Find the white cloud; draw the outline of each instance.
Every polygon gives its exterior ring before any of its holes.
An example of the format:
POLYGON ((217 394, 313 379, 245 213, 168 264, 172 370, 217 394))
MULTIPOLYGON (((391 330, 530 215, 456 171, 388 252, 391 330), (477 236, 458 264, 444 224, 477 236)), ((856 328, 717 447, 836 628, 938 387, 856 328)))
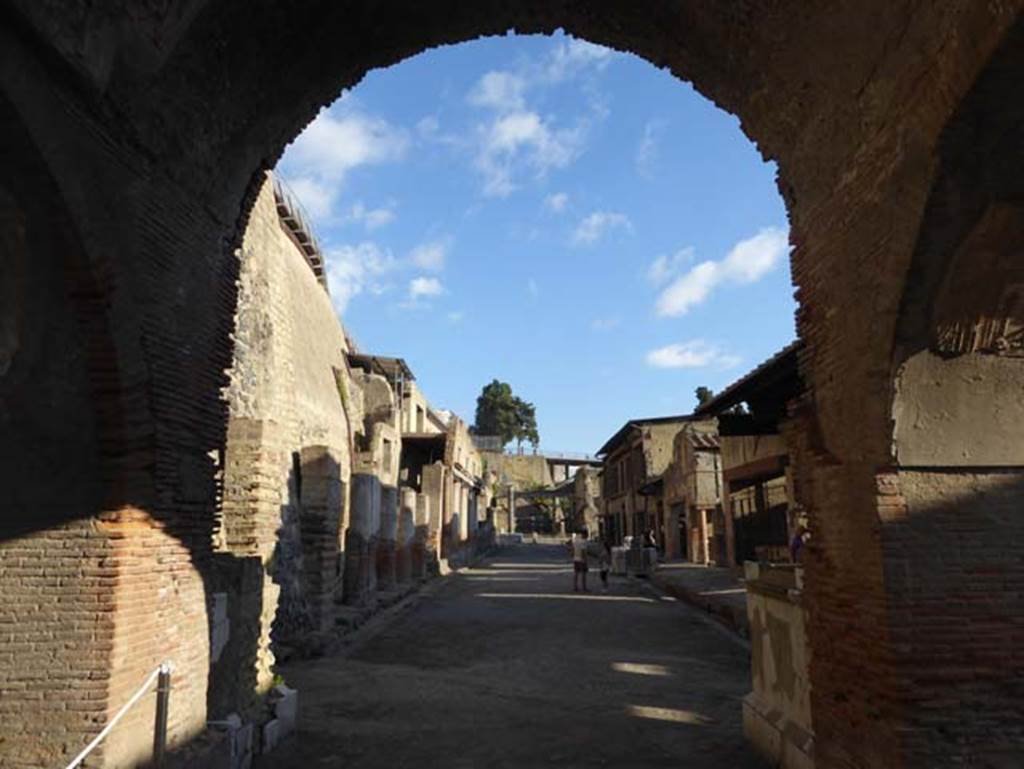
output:
POLYGON ((657 286, 666 282, 676 275, 682 266, 693 261, 696 252, 692 246, 688 246, 671 255, 661 255, 652 262, 647 271, 647 278, 653 285, 657 286))
POLYGON ((325 218, 330 215, 339 192, 349 172, 360 166, 398 161, 404 156, 410 144, 406 132, 381 119, 350 109, 339 114, 338 110, 324 109, 287 149, 281 165, 284 175, 302 204, 314 217, 325 218))
POLYGON ((404 131, 391 125, 387 121, 356 112, 336 116, 325 108, 288 149, 288 163, 299 170, 300 174, 314 174, 321 178, 341 181, 349 170, 362 165, 399 160, 408 149, 408 139, 404 131))
POLYGON ((346 221, 351 222, 362 223, 366 229, 371 231, 388 224, 395 220, 396 214, 392 208, 386 207, 371 209, 366 208, 362 202, 356 202, 345 216, 346 221))
POLYGON ((545 204, 548 209, 556 213, 560 213, 565 210, 569 199, 568 194, 564 192, 549 194, 545 199, 545 204))
POLYGON ((420 276, 412 279, 409 283, 409 299, 414 302, 422 297, 432 297, 441 295, 444 290, 442 284, 437 278, 420 276))
MULTIPOLYGON (((326 265, 328 285, 334 306, 339 315, 344 313, 352 299, 363 293, 381 295, 393 288, 400 275, 416 270, 437 272, 442 271, 450 245, 450 240, 443 239, 422 244, 411 251, 408 257, 400 259, 371 241, 344 245, 327 250, 326 265)), ((419 275, 409 279, 407 297, 400 306, 407 309, 424 307, 417 300, 438 296, 446 292, 438 277, 419 275)))
POLYGON ((331 249, 326 254, 326 271, 329 291, 336 311, 339 315, 343 314, 352 298, 365 291, 377 294, 383 293, 387 287, 381 280, 385 275, 395 269, 397 262, 391 254, 372 242, 365 242, 355 245, 345 245, 331 249))
POLYGON ((553 49, 544 69, 544 75, 548 81, 555 83, 560 82, 575 76, 588 69, 603 70, 617 54, 611 49, 582 40, 574 38, 568 38, 553 49))
POLYGON ((703 340, 697 339, 686 342, 671 344, 649 351, 646 356, 646 361, 649 366, 657 368, 702 368, 713 366, 724 369, 736 366, 740 361, 739 357, 722 352, 718 347, 708 344, 703 340))
POLYGON ((730 250, 722 264, 722 270, 727 279, 742 283, 751 283, 761 278, 775 266, 788 249, 788 233, 780 228, 771 227, 760 230, 755 236, 739 242, 730 250))
POLYGON ((524 92, 526 88, 526 81, 522 76, 505 71, 490 71, 482 76, 467 96, 467 100, 475 106, 491 108, 500 112, 519 111, 523 110, 525 106, 524 92))
POLYGON ((287 184, 298 200, 303 209, 316 219, 323 219, 329 217, 337 195, 337 188, 333 185, 322 182, 315 178, 308 176, 304 176, 288 180, 287 184))
POLYGON ((459 323, 463 320, 464 316, 464 311, 452 311, 447 313, 447 318, 450 323, 455 324, 459 323))
POLYGON ((411 252, 409 257, 412 264, 421 269, 435 272, 443 270, 450 247, 450 240, 438 240, 417 245, 411 252))
POLYGON ((622 319, 616 316, 615 317, 601 318, 597 318, 591 321, 591 329, 598 332, 611 330, 619 326, 622 319))
POLYGON ((650 178, 653 174, 655 165, 658 159, 660 137, 667 125, 664 120, 650 120, 645 125, 643 135, 637 147, 635 155, 635 165, 638 173, 642 176, 650 178))
POLYGON ((579 222, 571 237, 572 245, 589 245, 596 242, 609 232, 616 229, 632 230, 632 223, 626 215, 617 212, 595 211, 579 222))
POLYGON ((677 316, 685 314, 691 307, 704 301, 721 279, 718 264, 710 261, 705 261, 692 268, 687 274, 677 279, 662 292, 656 303, 656 313, 661 316, 677 316))
POLYGON ((527 283, 527 289, 531 297, 535 299, 539 297, 540 290, 538 285, 535 279, 530 278, 527 283))
POLYGON ((520 165, 532 170, 536 178, 543 178, 550 170, 567 166, 581 154, 585 141, 585 127, 582 123, 573 128, 558 128, 533 111, 515 111, 499 115, 487 125, 478 128, 479 144, 476 166, 485 180, 484 194, 494 197, 504 197, 518 188, 516 179, 520 174, 520 165))
POLYGON ((770 227, 762 230, 752 237, 737 243, 722 261, 706 261, 697 265, 671 283, 659 296, 656 303, 656 313, 661 316, 680 316, 696 305, 704 301, 717 286, 724 283, 748 284, 756 281, 773 269, 787 250, 788 234, 780 228, 770 227))
POLYGON ((520 187, 524 174, 543 179, 552 169, 566 168, 583 153, 591 124, 608 116, 607 104, 594 91, 594 83, 587 83, 584 88, 590 95, 591 108, 587 114, 577 116, 571 125, 560 125, 551 115, 543 116, 528 104, 527 94, 532 90, 550 87, 586 72, 602 70, 615 54, 611 50, 572 38, 557 43, 548 56, 521 66, 514 71, 492 70, 482 76, 466 96, 468 103, 492 113, 489 119, 477 127, 471 146, 476 147, 474 163, 484 182, 483 193, 490 197, 505 197, 520 187))

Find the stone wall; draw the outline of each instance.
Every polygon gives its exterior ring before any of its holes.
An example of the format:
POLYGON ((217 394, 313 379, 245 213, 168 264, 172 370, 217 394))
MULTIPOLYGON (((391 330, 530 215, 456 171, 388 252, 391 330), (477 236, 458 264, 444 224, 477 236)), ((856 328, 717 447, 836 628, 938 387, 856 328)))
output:
POLYGON ((781 769, 815 769, 814 742, 810 698, 809 664, 810 652, 806 638, 804 609, 801 602, 802 590, 801 570, 794 568, 775 568, 748 562, 745 566, 747 594, 747 612, 750 624, 751 644, 752 692, 743 699, 744 733, 767 760, 781 769))
POLYGON ((549 486, 553 483, 549 464, 543 456, 527 454, 521 455, 510 455, 498 452, 480 452, 481 457, 488 470, 497 474, 500 483, 511 485, 518 490, 525 490, 536 487, 549 486))
POLYGON ((686 423, 681 421, 666 424, 644 425, 641 428, 643 436, 643 450, 647 479, 663 474, 673 459, 673 443, 676 436, 686 423))
MULTIPOLYGON (((707 540, 717 531, 712 513, 721 502, 721 461, 718 449, 713 447, 717 439, 717 419, 688 422, 680 426, 673 438, 671 459, 663 474, 663 494, 664 500, 662 526, 664 534, 664 550, 666 558, 672 559, 687 554, 689 562, 705 563, 712 559, 712 549, 707 540)), ((732 530, 722 522, 717 533, 728 539, 732 530)))
MULTIPOLYGON (((265 576, 261 614, 263 622, 272 619, 274 640, 283 644, 325 629, 329 619, 326 602, 340 584, 339 544, 343 541, 348 487, 352 466, 353 431, 349 411, 359 414, 359 398, 353 398, 346 365, 347 340, 327 294, 277 211, 273 185, 267 180, 255 201, 242 245, 234 357, 225 394, 229 412, 223 506, 215 536, 218 551, 260 559, 265 576)), ((270 683, 270 651, 259 650, 258 685, 265 690, 270 683)), ((227 591, 227 602, 250 600, 227 591)))
POLYGON ((415 380, 408 380, 403 384, 402 399, 402 422, 401 429, 403 433, 430 434, 438 434, 443 432, 443 427, 432 412, 429 402, 415 380))

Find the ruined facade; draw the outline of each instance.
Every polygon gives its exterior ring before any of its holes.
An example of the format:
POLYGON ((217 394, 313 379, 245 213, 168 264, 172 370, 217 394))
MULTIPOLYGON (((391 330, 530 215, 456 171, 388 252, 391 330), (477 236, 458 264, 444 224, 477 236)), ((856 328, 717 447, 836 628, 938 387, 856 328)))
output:
POLYGON ((665 559, 684 558, 693 563, 725 565, 725 544, 731 532, 722 510, 722 471, 716 420, 705 420, 687 422, 672 439, 672 459, 663 474, 663 500, 660 527, 665 559))
MULTIPOLYGON (((792 403, 785 438, 797 472, 793 486, 810 524, 805 593, 815 765, 856 769, 1018 764, 1024 739, 1024 646, 1019 642, 1024 578, 1021 451, 1020 261, 1024 28, 1021 1, 921 3, 873 0, 814 6, 799 2, 595 4, 542 0, 393 6, 376 3, 207 3, 55 4, 10 0, 0 8, 0 202, 5 268, 0 309, 0 471, 3 475, 0 688, 13 713, 0 727, 8 765, 54 765, 84 743, 158 662, 173 658, 176 672, 170 717, 172 743, 180 746, 202 730, 206 721, 213 595, 222 592, 214 547, 229 414, 222 394, 232 362, 239 262, 235 256, 267 168, 316 111, 368 72, 429 48, 489 34, 565 30, 663 66, 738 117, 745 132, 779 168, 779 186, 789 211, 803 393, 792 403)), ((152 742, 116 734, 97 760, 112 768, 148 758, 152 742)), ((154 713, 142 706, 125 722, 127 735, 145 735, 154 713)))
POLYGON ((673 458, 673 439, 689 420, 689 415, 630 420, 606 442, 596 454, 602 458, 602 519, 601 536, 616 545, 621 544, 626 536, 639 536, 647 531, 660 529, 659 519, 664 516, 659 507, 661 500, 661 477, 673 458))
POLYGON ((571 503, 572 528, 583 527, 596 535, 600 531, 601 501, 601 471, 597 468, 582 466, 577 469, 575 474, 572 478, 572 494, 571 503))
POLYGON ((797 475, 784 434, 789 424, 788 405, 804 390, 798 369, 800 344, 795 341, 739 379, 698 409, 699 413, 717 418, 724 484, 723 509, 726 522, 730 527, 723 564, 739 565, 748 560, 773 561, 790 561, 789 544, 799 526, 806 524, 797 496, 794 479, 797 475))

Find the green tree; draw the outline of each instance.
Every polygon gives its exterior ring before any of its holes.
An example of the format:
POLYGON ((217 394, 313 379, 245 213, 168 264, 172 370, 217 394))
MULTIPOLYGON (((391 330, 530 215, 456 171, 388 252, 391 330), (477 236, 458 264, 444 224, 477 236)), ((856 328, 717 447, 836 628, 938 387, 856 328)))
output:
POLYGON ((515 397, 516 413, 516 432, 514 437, 518 448, 524 440, 528 442, 535 448, 539 443, 539 435, 536 420, 535 405, 515 397))
POLYGON ((516 437, 516 400, 510 385, 495 379, 489 384, 483 387, 481 394, 478 398, 474 424, 471 429, 475 434, 500 436, 504 445, 516 437))
POLYGON ((501 437, 503 445, 515 440, 519 446, 524 440, 535 446, 539 444, 539 438, 534 405, 515 396, 510 385, 496 379, 482 388, 481 394, 478 398, 474 423, 471 430, 478 435, 493 435, 501 437))
POLYGON ((696 388, 695 393, 698 403, 698 407, 702 407, 712 400, 714 394, 712 390, 705 386, 700 386, 696 388))

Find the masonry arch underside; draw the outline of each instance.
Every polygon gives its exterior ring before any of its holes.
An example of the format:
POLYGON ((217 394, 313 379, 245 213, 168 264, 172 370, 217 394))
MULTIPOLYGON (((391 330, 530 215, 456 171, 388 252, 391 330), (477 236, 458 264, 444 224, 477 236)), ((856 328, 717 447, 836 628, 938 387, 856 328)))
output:
MULTIPOLYGON (((267 169, 317 111, 368 72, 428 49, 491 34, 567 32, 591 41, 631 52, 688 80, 717 104, 735 114, 764 155, 780 163, 779 186, 789 209, 806 393, 794 407, 793 457, 802 464, 797 487, 816 537, 807 566, 815 723, 822 766, 917 766, 935 756, 972 755, 995 731, 1018 739, 1006 700, 988 697, 993 687, 1020 692, 1020 650, 1006 675, 991 676, 972 705, 979 716, 951 730, 926 725, 927 696, 892 696, 894 666, 906 685, 934 673, 939 661, 912 670, 898 640, 921 629, 902 621, 922 608, 918 584, 936 565, 927 537, 941 526, 959 526, 959 512, 996 495, 1004 512, 1021 499, 1016 478, 956 480, 941 489, 943 515, 929 519, 937 486, 898 470, 895 487, 881 468, 913 464, 913 447, 934 442, 938 423, 907 437, 899 431, 917 355, 933 355, 936 346, 905 326, 927 315, 946 318, 943 288, 962 261, 978 281, 1016 268, 1004 243, 1019 242, 1019 196, 1002 193, 956 242, 981 244, 988 257, 962 259, 921 246, 942 222, 928 217, 946 177, 968 160, 948 157, 939 138, 998 46, 1019 47, 1019 9, 949 4, 925 18, 908 3, 845 3, 822 12, 787 3, 716 4, 661 1, 643 5, 530 0, 470 3, 268 3, 227 2, 173 19, 160 14, 130 24, 84 13, 81 30, 26 4, 20 15, 37 36, 3 64, 3 86, 32 134, 44 138, 49 166, 80 228, 89 224, 88 176, 125 221, 92 233, 88 250, 105 255, 117 313, 110 315, 120 420, 142 428, 150 460, 107 474, 97 468, 99 508, 141 508, 140 516, 117 514, 111 523, 127 557, 111 566, 115 582, 170 552, 187 564, 180 579, 144 583, 112 611, 122 627, 143 620, 137 606, 172 588, 178 601, 144 619, 145 632, 165 639, 161 650, 134 655, 140 636, 115 639, 118 663, 107 675, 126 686, 165 648, 179 652, 181 675, 195 682, 192 702, 203 703, 210 666, 211 587, 221 575, 212 551, 220 469, 209 453, 225 446, 226 418, 221 398, 237 296, 237 249, 267 169), (51 84, 74 109, 56 120, 15 82, 12 65, 23 52, 39 83, 51 84), (921 298, 904 284, 937 263, 949 264, 921 298), (902 489, 912 527, 891 520, 890 489, 902 489), (898 563, 884 549, 920 534, 924 549, 904 548, 898 563), (836 635, 859 606, 865 631, 836 635), (71 136, 82 157, 73 164, 55 148, 71 136), (115 175, 98 172, 112 162, 110 146, 125 148, 115 175), (110 41, 102 56, 85 44, 92 38, 110 41), (951 45, 971 29, 971 45, 951 45)), ((989 313, 1010 328, 1020 312, 1020 295, 979 293, 967 313, 989 313)), ((1019 418, 1020 396, 1008 395, 1019 359, 1003 355, 996 376, 1008 407, 1001 429, 1019 418)), ((171 732, 180 743, 201 730, 207 710, 195 704, 174 713, 171 732)), ((983 555, 935 584, 935 599, 963 589, 986 560, 983 555)), ((1006 511, 984 538, 1003 564, 1011 546, 1000 538, 1015 525, 1006 511)), ((146 745, 126 744, 110 752, 111 767, 143 759, 146 745)), ((989 465, 1012 465, 1014 449, 1006 441, 989 449, 989 465)), ((923 374, 944 383, 964 378, 944 364, 923 374)), ((973 108, 982 118, 1003 109, 1008 100, 982 100, 973 108)), ((957 681, 954 670, 926 688, 928 695, 957 681)), ((43 756, 63 750, 38 733, 43 756)), ((1002 643, 1013 629, 988 623, 1002 643)), ((64 505, 64 521, 80 520, 83 513, 64 505)), ((131 436, 120 435, 113 453, 131 445, 131 436)), ((81 454, 95 458, 105 453, 87 445, 81 454)), ((986 406, 972 399, 967 408, 982 414, 986 406)), ((944 626, 960 621, 938 612, 944 626)), ((32 525, 45 533, 52 520, 32 525)), ((17 533, 5 523, 4 540, 17 533)))
POLYGON ((937 170, 923 214, 897 323, 892 363, 893 468, 886 475, 887 499, 879 509, 890 634, 900 654, 893 659, 906 685, 901 700, 916 726, 904 734, 902 749, 913 756, 933 745, 950 745, 952 750, 993 766, 1023 754, 1024 735, 1014 726, 994 734, 984 724, 993 712, 1006 711, 1021 724, 1024 687, 1024 655, 1015 639, 1024 604, 1020 590, 1005 588, 1024 581, 1024 442, 1020 441, 1024 418, 1024 105, 1014 96, 1024 75, 1024 25, 1017 23, 944 127, 937 146, 937 170), (928 724, 926 701, 942 692, 956 692, 961 719, 954 729, 928 724), (952 671, 934 671, 951 647, 971 679, 959 682, 952 671))

